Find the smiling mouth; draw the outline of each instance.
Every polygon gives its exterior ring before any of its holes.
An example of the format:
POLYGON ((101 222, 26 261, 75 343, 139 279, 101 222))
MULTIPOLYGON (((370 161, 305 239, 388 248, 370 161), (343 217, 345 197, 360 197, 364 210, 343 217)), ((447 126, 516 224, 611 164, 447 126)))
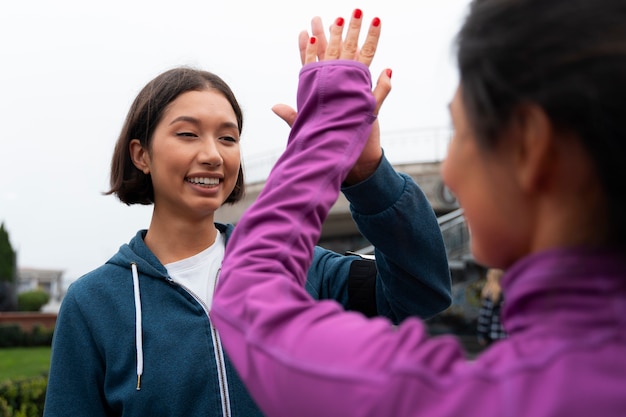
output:
POLYGON ((186 181, 191 183, 195 185, 198 185, 206 187, 210 187, 214 186, 219 185, 220 180, 218 178, 200 177, 195 177, 193 178, 186 178, 186 181))

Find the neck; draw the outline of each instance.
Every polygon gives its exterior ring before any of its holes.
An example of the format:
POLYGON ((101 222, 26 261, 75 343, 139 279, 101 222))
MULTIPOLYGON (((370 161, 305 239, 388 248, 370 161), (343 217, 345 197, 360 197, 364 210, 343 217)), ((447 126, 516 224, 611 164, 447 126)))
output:
POLYGON ((603 192, 599 184, 591 182, 587 183, 577 182, 568 190, 566 186, 561 186, 565 191, 553 199, 545 199, 539 207, 539 214, 537 218, 535 234, 536 238, 534 243, 537 250, 542 250, 557 247, 586 246, 601 246, 606 244, 607 236, 606 204, 604 199, 603 192))
POLYGON ((609 225, 607 219, 607 204, 603 186, 597 174, 595 165, 580 142, 574 138, 567 138, 556 141, 556 150, 550 161, 550 169, 542 188, 537 190, 538 197, 536 207, 535 247, 539 250, 560 247, 585 246, 601 246, 606 244, 609 225))
POLYGON ((174 218, 161 219, 155 211, 152 218, 149 228, 144 240, 149 249, 152 251, 162 264, 166 264, 190 257, 202 251, 212 245, 215 241, 218 232, 214 224, 214 219, 212 215, 205 218, 200 221, 190 221, 186 219, 174 218))

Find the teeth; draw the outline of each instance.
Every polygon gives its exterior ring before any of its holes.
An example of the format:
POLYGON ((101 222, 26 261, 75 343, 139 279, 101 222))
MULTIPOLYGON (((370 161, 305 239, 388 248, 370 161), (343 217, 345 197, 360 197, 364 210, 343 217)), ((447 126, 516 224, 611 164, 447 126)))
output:
POLYGON ((219 179, 217 178, 211 178, 205 177, 203 178, 196 177, 192 178, 188 178, 188 181, 195 184, 208 185, 218 185, 219 183, 219 179))

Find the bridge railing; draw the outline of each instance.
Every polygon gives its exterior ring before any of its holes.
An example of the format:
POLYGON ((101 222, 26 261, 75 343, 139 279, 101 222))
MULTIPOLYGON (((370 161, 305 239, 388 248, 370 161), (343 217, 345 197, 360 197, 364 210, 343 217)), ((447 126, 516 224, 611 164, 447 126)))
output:
MULTIPOLYGON (((470 255, 470 235, 465 220, 462 209, 457 209, 438 218, 438 222, 442 235, 448 258, 451 263, 462 262, 470 255)), ((359 250, 354 252, 361 255, 374 255, 374 246, 370 245, 359 250)))
POLYGON ((458 209, 439 217, 438 220, 444 242, 449 260, 459 260, 466 257, 470 254, 470 234, 463 213, 463 209, 458 209))

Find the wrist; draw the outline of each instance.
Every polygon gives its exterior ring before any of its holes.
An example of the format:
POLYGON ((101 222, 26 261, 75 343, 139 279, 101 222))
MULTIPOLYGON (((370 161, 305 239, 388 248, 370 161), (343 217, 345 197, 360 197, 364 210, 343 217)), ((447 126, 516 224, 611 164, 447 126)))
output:
POLYGON ((376 159, 366 163, 357 163, 348 174, 344 181, 342 185, 345 187, 355 185, 370 178, 376 171, 380 165, 383 157, 382 150, 380 156, 376 159))

